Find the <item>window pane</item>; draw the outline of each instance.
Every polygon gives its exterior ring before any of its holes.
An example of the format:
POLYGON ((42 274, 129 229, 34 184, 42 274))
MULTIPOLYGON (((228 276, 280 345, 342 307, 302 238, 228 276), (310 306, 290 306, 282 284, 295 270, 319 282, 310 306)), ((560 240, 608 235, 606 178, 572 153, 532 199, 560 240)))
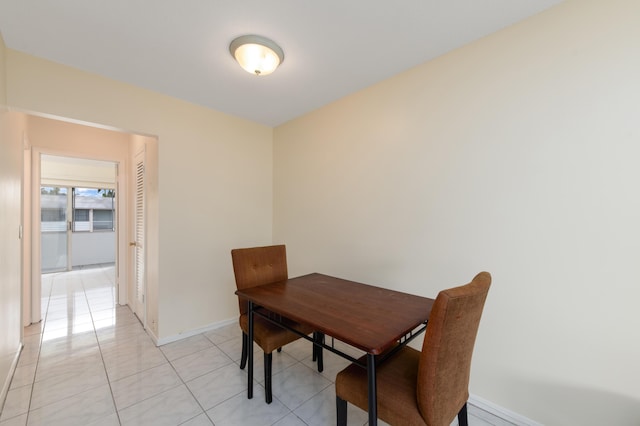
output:
POLYGON ((93 230, 100 230, 113 229, 113 210, 94 210, 93 215, 93 230))
POLYGON ((78 232, 85 231, 95 231, 114 230, 113 216, 113 212, 115 208, 115 191, 111 189, 81 188, 74 188, 73 193, 74 219, 74 231, 78 232))
POLYGON ((67 188, 61 187, 48 187, 42 186, 40 202, 41 214, 41 270, 43 273, 56 271, 66 270, 67 266, 67 220, 66 216, 67 200, 67 188))
POLYGON ((42 208, 41 211, 41 220, 44 222, 50 222, 65 221, 65 209, 61 208, 42 208))
POLYGON ((66 210, 67 200, 66 196, 67 192, 67 188, 59 187, 41 187, 41 232, 55 232, 66 231, 66 210))
POLYGON ((74 220, 79 221, 89 221, 89 210, 87 209, 75 209, 74 212, 74 220))

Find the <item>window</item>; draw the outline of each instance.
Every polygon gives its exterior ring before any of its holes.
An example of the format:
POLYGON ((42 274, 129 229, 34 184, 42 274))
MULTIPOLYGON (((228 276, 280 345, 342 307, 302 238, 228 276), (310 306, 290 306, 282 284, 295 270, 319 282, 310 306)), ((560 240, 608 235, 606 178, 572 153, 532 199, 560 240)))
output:
POLYGON ((74 212, 74 221, 79 221, 86 222, 90 221, 90 214, 89 216, 90 210, 88 209, 75 209, 74 212))
POLYGON ((113 210, 93 210, 93 230, 114 230, 113 221, 113 210))
POLYGON ((41 222, 54 222, 65 221, 65 210, 67 209, 61 208, 41 208, 41 222))
POLYGON ((41 232, 45 233, 50 232, 63 232, 67 230, 66 205, 67 207, 67 188, 61 187, 51 187, 41 186, 41 232))
POLYGON ((89 209, 74 209, 72 228, 74 232, 91 231, 91 217, 89 209))
POLYGON ((72 228, 74 232, 114 231, 115 193, 114 189, 73 188, 73 196, 72 200, 73 210, 73 221, 72 228))

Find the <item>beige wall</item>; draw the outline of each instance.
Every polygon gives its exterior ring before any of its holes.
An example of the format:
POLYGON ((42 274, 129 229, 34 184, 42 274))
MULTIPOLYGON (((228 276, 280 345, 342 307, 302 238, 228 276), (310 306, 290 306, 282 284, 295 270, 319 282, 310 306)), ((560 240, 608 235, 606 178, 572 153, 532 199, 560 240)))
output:
POLYGON ((8 112, 6 107, 5 84, 5 45, 0 36, 0 403, 4 400, 10 381, 10 373, 15 365, 21 341, 21 242, 19 238, 21 221, 22 132, 25 128, 24 117, 20 114, 8 112))
POLYGON ((640 146, 638 103, 640 96, 640 2, 633 0, 572 0, 533 18, 404 73, 275 129, 274 136, 274 241, 287 243, 292 275, 318 271, 434 297, 439 289, 468 282, 480 269, 492 272, 493 280, 474 355, 471 393, 523 416, 548 425, 640 424, 640 387, 640 333, 638 266, 640 255, 640 201, 638 194, 640 146))
POLYGON ((157 137, 158 178, 154 184, 157 189, 157 210, 151 213, 158 222, 158 234, 153 248, 158 255, 150 261, 149 275, 158 282, 157 289, 148 302, 157 301, 157 337, 162 340, 234 318, 238 313, 229 250, 237 246, 270 243, 272 234, 272 129, 191 104, 50 62, 7 49, 7 100, 10 107, 33 113, 63 117, 144 135, 157 137))

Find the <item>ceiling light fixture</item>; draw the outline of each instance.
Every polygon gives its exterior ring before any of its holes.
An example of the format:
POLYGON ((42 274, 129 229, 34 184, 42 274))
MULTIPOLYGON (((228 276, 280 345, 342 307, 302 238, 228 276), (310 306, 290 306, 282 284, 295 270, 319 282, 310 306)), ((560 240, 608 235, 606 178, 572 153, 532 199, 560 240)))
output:
POLYGON ((273 72, 284 61, 284 52, 276 43, 269 39, 258 35, 243 35, 233 40, 228 48, 230 52, 243 69, 250 73, 257 75, 267 75, 273 72))

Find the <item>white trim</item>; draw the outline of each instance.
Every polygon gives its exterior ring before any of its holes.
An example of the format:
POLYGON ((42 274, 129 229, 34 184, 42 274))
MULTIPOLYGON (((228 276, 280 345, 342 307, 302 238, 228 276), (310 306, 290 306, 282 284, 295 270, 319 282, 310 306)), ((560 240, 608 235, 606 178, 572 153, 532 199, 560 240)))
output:
POLYGON ((30 303, 30 324, 35 324, 43 320, 41 308, 42 277, 41 268, 41 218, 40 213, 41 209, 40 202, 40 183, 41 173, 40 160, 42 152, 36 147, 32 147, 31 152, 31 212, 28 212, 31 216, 30 230, 31 240, 30 244, 31 250, 29 258, 31 265, 31 282, 27 284, 31 286, 30 294, 31 298, 30 303))
MULTIPOLYGON (((160 346, 158 337, 157 337, 151 329, 152 328, 145 328, 146 333, 151 337, 153 341, 156 346, 160 346)), ((129 307, 130 309, 132 308, 130 307, 129 307)))
POLYGON ((177 341, 200 334, 206 332, 221 328, 225 326, 229 325, 237 321, 237 318, 233 318, 231 319, 225 320, 200 328, 181 333, 180 334, 159 339, 152 334, 149 329, 147 330, 150 334, 156 345, 156 346, 160 346, 177 341))
MULTIPOLYGON (((522 426, 543 426, 542 424, 498 405, 472 394, 469 398, 468 404, 473 406, 481 410, 515 425, 522 426)), ((474 413, 475 416, 478 413, 474 413)))
POLYGON ((24 346, 22 343, 20 343, 16 352, 4 384, 0 392, 0 413, 2 411, 10 386, 12 380, 18 363, 19 357, 24 346))

